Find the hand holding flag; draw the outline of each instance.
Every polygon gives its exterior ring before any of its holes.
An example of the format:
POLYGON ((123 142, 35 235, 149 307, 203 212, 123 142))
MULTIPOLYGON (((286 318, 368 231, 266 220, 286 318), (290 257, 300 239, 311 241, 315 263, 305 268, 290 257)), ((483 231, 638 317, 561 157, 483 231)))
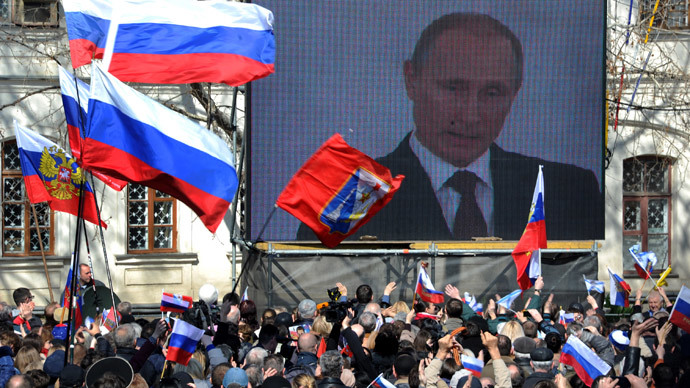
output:
POLYGON ((583 278, 586 285, 587 291, 588 293, 592 291, 595 291, 601 294, 604 294, 605 290, 604 288, 605 284, 603 281, 587 279, 583 273, 583 278))
POLYGON ((512 311, 511 307, 514 301, 521 295, 522 291, 521 289, 518 289, 503 297, 496 302, 498 305, 502 306, 507 309, 512 311))
POLYGON ((416 295, 418 295, 420 299, 428 303, 432 303, 439 304, 444 302, 444 296, 443 292, 436 291, 423 265, 420 268, 416 287, 415 291, 416 295))
POLYGON ((186 366, 189 362, 195 350, 197 344, 203 335, 204 331, 180 319, 177 319, 174 324, 172 332, 169 338, 168 350, 166 360, 175 362, 186 366))
POLYGON ((650 278, 650 273, 653 267, 657 263, 657 259, 656 255, 652 252, 641 252, 639 244, 635 244, 629 248, 629 251, 633 257, 635 261, 635 268, 639 276, 645 280, 650 278))
POLYGON ((618 275, 614 273, 609 269, 608 269, 610 280, 610 304, 619 306, 628 307, 629 303, 628 297, 631 291, 630 285, 626 282, 618 275))
POLYGON ((679 292, 669 317, 669 321, 682 329, 686 332, 690 332, 690 289, 683 285, 679 292))
POLYGON ((560 358, 560 362, 573 367, 579 377, 587 386, 591 386, 593 381, 598 377, 602 375, 606 375, 609 371, 611 367, 598 357, 596 353, 574 335, 571 335, 562 349, 560 358))
POLYGON ((163 292, 160 309, 161 312, 170 312, 183 313, 192 307, 193 303, 192 297, 178 294, 167 293, 163 292))

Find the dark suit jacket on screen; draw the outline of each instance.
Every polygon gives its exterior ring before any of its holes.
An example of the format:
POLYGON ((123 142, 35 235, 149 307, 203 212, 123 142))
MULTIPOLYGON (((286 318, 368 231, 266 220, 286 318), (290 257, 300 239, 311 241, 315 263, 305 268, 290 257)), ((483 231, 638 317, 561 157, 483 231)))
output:
MULTIPOLYGON (((543 165, 545 192, 545 215, 548 240, 577 240, 603 238, 603 200, 596 177, 591 171, 571 165, 546 161, 541 159, 505 151, 493 143, 490 150, 490 163, 494 192, 494 236, 507 240, 518 240, 522 234, 527 222, 539 165, 543 165)), ((400 189, 389 203, 355 234, 346 240, 352 241, 363 235, 377 236, 379 241, 392 240, 455 240, 447 225, 430 180, 409 144, 409 133, 395 150, 377 161, 391 170, 393 176, 400 174, 405 176, 400 189)), ((314 233, 302 223, 297 236, 297 240, 316 240, 314 233)))

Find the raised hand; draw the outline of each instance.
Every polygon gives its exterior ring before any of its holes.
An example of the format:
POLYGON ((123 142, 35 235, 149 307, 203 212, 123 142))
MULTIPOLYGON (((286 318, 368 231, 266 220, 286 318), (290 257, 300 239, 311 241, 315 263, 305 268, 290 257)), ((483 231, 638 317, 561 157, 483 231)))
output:
POLYGON ((459 290, 454 286, 448 283, 445 287, 445 293, 451 298, 457 299, 461 299, 459 290))

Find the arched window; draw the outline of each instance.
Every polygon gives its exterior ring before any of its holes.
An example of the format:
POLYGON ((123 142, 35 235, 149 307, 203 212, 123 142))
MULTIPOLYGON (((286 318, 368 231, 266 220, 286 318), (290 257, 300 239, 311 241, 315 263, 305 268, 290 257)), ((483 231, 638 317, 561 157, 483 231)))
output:
POLYGON ((9 140, 2 143, 2 256, 31 256, 40 255, 42 241, 43 251, 47 254, 52 254, 54 246, 53 230, 54 220, 52 212, 46 202, 36 204, 31 206, 27 197, 20 162, 18 148, 15 140, 9 140), (43 239, 39 241, 39 231, 43 239), (38 227, 35 225, 38 219, 38 227))
POLYGON ((128 253, 134 253, 175 252, 177 248, 176 213, 176 200, 169 195, 136 183, 128 183, 128 253))
POLYGON ((623 260, 625 275, 635 275, 633 258, 627 250, 633 245, 640 244, 642 251, 653 251, 659 259, 654 271, 663 270, 671 264, 671 246, 672 194, 672 159, 656 156, 642 156, 624 160, 623 167, 623 260))

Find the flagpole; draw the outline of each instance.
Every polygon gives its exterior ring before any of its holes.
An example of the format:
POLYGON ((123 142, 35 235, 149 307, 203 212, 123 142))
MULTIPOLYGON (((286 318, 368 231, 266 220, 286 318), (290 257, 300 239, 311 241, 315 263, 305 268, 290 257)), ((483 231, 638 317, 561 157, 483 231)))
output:
POLYGON ((39 245, 40 249, 45 273, 50 297, 50 302, 53 303, 54 301, 54 297, 51 282, 46 260, 44 247, 43 244, 41 231, 36 211, 34 204, 30 203, 37 232, 39 245))
POLYGON ((271 219, 275 213, 279 205, 275 204, 272 210, 268 216, 259 233, 256 239, 256 241, 260 241, 264 231, 268 224, 271 219))
MULTIPOLYGON (((94 187, 95 187, 93 178, 93 174, 89 173, 88 175, 91 179, 91 186, 94 191, 94 201, 97 218, 99 234, 103 252, 104 261, 108 283, 108 287, 110 291, 111 297, 112 307, 115 308, 115 297, 113 289, 112 280, 109 264, 108 256, 105 243, 105 236, 104 236, 100 211, 96 193, 94 187)), ((119 326, 119 319, 116 313, 115 315, 115 321, 116 327, 119 326)), ((95 280, 94 283, 94 292, 95 290, 95 280)), ((88 241, 87 243, 87 250, 88 248, 88 241)), ((89 260, 90 258, 90 252, 89 254, 89 260)), ((85 222, 84 227, 85 229, 85 222)))

